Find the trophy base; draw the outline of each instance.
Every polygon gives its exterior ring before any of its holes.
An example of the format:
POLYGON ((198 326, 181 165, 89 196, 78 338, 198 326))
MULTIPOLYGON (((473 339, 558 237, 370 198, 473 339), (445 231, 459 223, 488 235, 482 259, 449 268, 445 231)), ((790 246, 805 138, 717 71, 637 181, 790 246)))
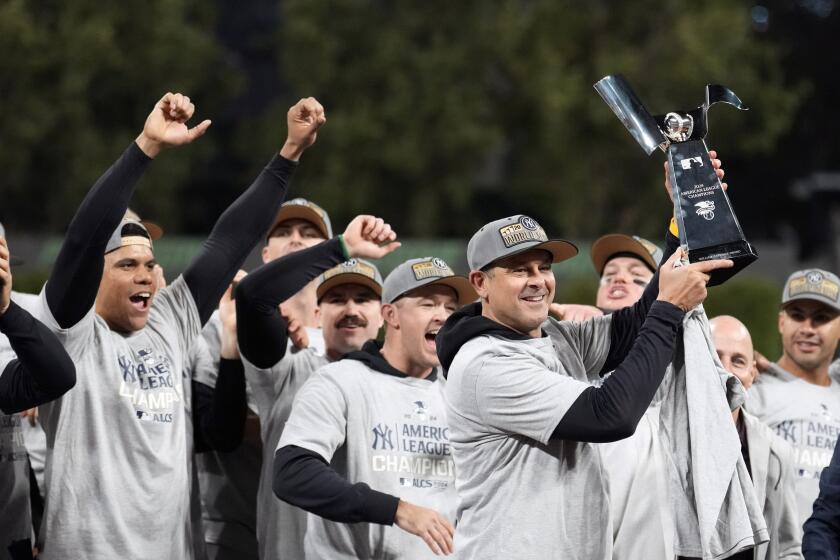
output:
POLYGON ((715 286, 721 284, 759 258, 755 249, 747 240, 740 240, 734 242, 699 248, 689 248, 689 261, 692 263, 718 259, 729 259, 733 261, 733 267, 711 271, 708 286, 715 286))

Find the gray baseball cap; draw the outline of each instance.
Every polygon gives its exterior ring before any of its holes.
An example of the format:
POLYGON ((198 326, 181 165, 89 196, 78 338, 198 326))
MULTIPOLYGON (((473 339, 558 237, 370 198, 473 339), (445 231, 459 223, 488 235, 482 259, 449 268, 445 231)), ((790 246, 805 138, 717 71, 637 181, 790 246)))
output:
POLYGON ((467 260, 471 270, 475 271, 480 270, 495 261, 533 249, 541 249, 551 253, 553 258, 552 262, 557 263, 572 257, 578 253, 577 247, 570 242, 558 239, 549 240, 543 228, 531 217, 521 214, 490 222, 477 231, 470 240, 467 249, 467 260))
POLYGON ((599 276, 603 274, 604 267, 613 257, 624 253, 628 253, 637 257, 647 265, 654 273, 664 253, 660 247, 644 238, 619 234, 609 234, 596 239, 591 248, 591 259, 599 276))
POLYGON ((345 284, 357 284, 368 287, 378 296, 382 297, 382 277, 376 266, 365 260, 353 258, 330 269, 319 276, 316 291, 317 300, 320 301, 326 292, 338 285, 345 284))
POLYGON ((782 302, 783 306, 793 301, 800 300, 812 300, 822 303, 840 312, 840 279, 833 273, 820 269, 806 269, 795 272, 789 276, 783 291, 782 302))
POLYGON ((455 275, 453 271, 445 261, 437 257, 423 257, 409 260, 399 265, 386 277, 383 286, 382 297, 383 303, 392 303, 412 290, 429 285, 441 285, 448 286, 456 292, 459 306, 464 306, 476 300, 478 296, 466 277, 455 275))
POLYGON ((333 236, 330 219, 326 211, 318 205, 304 198, 294 198, 283 203, 280 208, 268 232, 266 240, 270 239, 275 229, 283 222, 293 219, 299 219, 307 221, 311 223, 318 229, 325 239, 331 239, 333 236))
POLYGON ((152 239, 151 235, 142 222, 130 219, 123 219, 111 236, 106 246, 105 250, 105 254, 125 246, 136 245, 145 246, 153 250, 152 239))

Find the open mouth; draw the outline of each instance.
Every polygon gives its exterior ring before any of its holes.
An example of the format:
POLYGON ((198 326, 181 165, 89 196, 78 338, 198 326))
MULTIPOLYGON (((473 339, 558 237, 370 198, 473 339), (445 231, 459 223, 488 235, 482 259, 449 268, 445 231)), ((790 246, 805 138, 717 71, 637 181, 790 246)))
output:
POLYGON ((519 299, 528 303, 534 304, 538 304, 543 302, 545 298, 545 293, 540 295, 523 296, 519 299))
POLYGON ((612 299, 621 299, 627 296, 628 292, 625 286, 621 285, 616 285, 609 289, 608 293, 608 297, 612 299))
POLYGON ((133 307, 139 311, 144 311, 148 310, 151 300, 151 296, 152 296, 150 292, 138 292, 138 293, 131 295, 129 299, 133 307))
POLYGON ((427 345, 429 345, 433 347, 435 346, 436 337, 439 331, 440 330, 436 329, 425 333, 424 337, 426 341, 427 345))

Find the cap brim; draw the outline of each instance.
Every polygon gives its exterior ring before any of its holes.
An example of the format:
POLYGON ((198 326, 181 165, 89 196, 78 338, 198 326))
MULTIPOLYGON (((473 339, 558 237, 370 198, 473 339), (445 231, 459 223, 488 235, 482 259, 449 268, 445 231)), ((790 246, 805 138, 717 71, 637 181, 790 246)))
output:
POLYGON ((488 263, 485 267, 493 264, 510 257, 534 250, 543 250, 549 252, 552 256, 552 263, 555 264, 564 261, 577 255, 578 251, 577 246, 568 241, 560 239, 556 239, 525 246, 520 249, 504 255, 488 263))
POLYGON ((840 305, 826 297, 821 297, 812 293, 804 293, 802 294, 790 297, 783 301, 781 305, 782 309, 786 308, 790 304, 799 301, 813 301, 824 305, 840 313, 840 305))
POLYGON ((629 236, 621 234, 610 234, 601 237, 594 242, 591 249, 591 259, 598 275, 600 276, 610 257, 618 253, 630 253, 637 256, 655 272, 657 265, 653 257, 641 243, 629 236))
POLYGON ((316 297, 318 301, 331 289, 336 286, 346 284, 355 284, 364 286, 370 288, 377 296, 381 298, 382 292, 382 286, 370 277, 353 272, 346 272, 331 277, 319 285, 316 290, 316 297))
POLYGON ((324 219, 312 208, 302 205, 293 204, 288 206, 281 207, 274 221, 268 231, 266 239, 269 239, 277 226, 283 222, 293 219, 297 219, 304 220, 311 223, 318 229, 325 239, 329 239, 331 236, 324 219))
POLYGON ((162 237, 164 233, 163 228, 157 224, 153 222, 143 220, 139 222, 144 226, 148 233, 152 241, 156 241, 162 237))
POLYGON ((447 286, 453 289, 457 293, 458 306, 461 307, 472 303, 478 299, 478 295, 467 278, 462 276, 448 276, 450 277, 438 278, 414 287, 410 290, 399 295, 395 300, 409 294, 418 289, 433 285, 440 285, 447 286))

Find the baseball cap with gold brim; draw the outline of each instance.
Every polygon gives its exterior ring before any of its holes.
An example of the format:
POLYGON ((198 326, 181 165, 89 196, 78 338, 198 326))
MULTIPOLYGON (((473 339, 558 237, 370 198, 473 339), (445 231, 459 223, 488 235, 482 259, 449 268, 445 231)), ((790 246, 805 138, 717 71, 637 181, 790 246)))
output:
POLYGON ((568 259, 578 254, 578 248, 569 241, 558 239, 549 239, 544 230, 533 218, 522 214, 496 220, 485 225, 475 233, 468 243, 467 254, 467 261, 472 271, 478 271, 501 259, 531 250, 538 249, 549 252, 552 256, 552 262, 557 263, 568 259))
POLYGON ((304 220, 314 225, 325 239, 331 239, 333 236, 330 219, 326 211, 315 203, 303 198, 294 198, 282 204, 270 228, 266 237, 266 241, 271 238, 272 234, 280 224, 286 221, 294 219, 304 220))
POLYGON ((395 268, 386 278, 383 285, 382 299, 384 303, 392 303, 401 297, 418 288, 431 285, 443 285, 452 288, 456 293, 459 306, 464 306, 476 300, 479 297, 466 277, 455 275, 453 271, 444 260, 437 257, 426 257, 408 260, 395 268))
POLYGON ((790 275, 783 290, 782 303, 783 307, 794 301, 801 300, 813 300, 824 304, 835 310, 840 312, 840 279, 833 273, 820 269, 807 269, 798 271, 790 275))
POLYGON ((353 258, 326 271, 319 277, 316 292, 316 297, 319 302, 326 293, 335 286, 346 284, 356 284, 370 288, 378 297, 382 297, 382 277, 376 266, 365 260, 353 258))
POLYGON ((598 238, 591 246, 591 259, 599 276, 601 276, 606 265, 614 256, 626 254, 636 257, 643 262, 650 270, 655 272, 658 265, 662 258, 663 252, 660 247, 645 239, 637 236, 631 236, 620 234, 609 234, 598 238))

